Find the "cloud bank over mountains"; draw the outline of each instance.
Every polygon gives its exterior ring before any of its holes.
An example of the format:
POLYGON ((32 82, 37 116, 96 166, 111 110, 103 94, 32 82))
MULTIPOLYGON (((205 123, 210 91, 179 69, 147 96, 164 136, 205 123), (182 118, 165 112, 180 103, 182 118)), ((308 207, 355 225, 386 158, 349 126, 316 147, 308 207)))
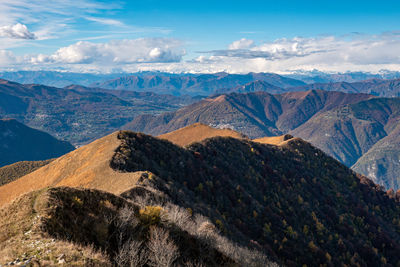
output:
MULTIPOLYGON (((117 69, 129 72, 143 70, 157 70, 175 72, 210 72, 225 71, 235 73, 254 71, 255 72, 288 72, 296 70, 347 71, 367 71, 376 72, 382 69, 395 70, 400 70, 400 33, 393 32, 377 35, 351 35, 342 37, 328 36, 309 38, 296 37, 291 39, 283 38, 268 42, 256 43, 256 41, 243 38, 233 42, 224 49, 198 52, 199 56, 192 58, 186 58, 187 53, 184 41, 172 38, 144 38, 117 40, 101 43, 82 41, 57 49, 53 54, 45 54, 17 56, 7 50, 0 50, 0 66, 4 67, 11 66, 17 67, 29 63, 38 68, 53 68, 61 66, 67 69, 108 72, 117 69)), ((0 35, 15 38, 33 39, 34 35, 29 30, 21 24, 12 31, 0 27, 0 35)))

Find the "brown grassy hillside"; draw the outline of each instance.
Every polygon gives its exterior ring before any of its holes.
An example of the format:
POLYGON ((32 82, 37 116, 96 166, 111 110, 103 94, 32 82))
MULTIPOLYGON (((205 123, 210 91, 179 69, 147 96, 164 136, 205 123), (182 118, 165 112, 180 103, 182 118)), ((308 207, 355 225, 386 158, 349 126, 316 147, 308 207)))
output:
POLYGON ((53 159, 48 159, 50 160, 40 161, 23 161, 8 165, 0 168, 0 186, 11 182, 36 170, 39 168, 44 166, 50 163, 53 159))
POLYGON ((255 139, 252 141, 264 144, 279 145, 280 145, 286 141, 291 139, 294 137, 286 133, 286 135, 270 137, 266 137, 255 139))
POLYGON ((201 123, 195 123, 195 124, 179 129, 175 131, 158 136, 159 138, 168 140, 173 143, 181 146, 185 146, 195 142, 199 142, 205 139, 218 136, 225 137, 229 136, 230 137, 242 139, 247 137, 242 134, 237 132, 230 129, 217 129, 201 123))
POLYGON ((131 173, 120 173, 110 168, 110 161, 121 142, 117 137, 118 133, 114 133, 69 153, 53 161, 49 164, 15 181, 0 187, 0 206, 25 193, 47 187, 62 186, 93 188, 99 189, 118 194, 133 186, 137 179, 137 174, 131 173))

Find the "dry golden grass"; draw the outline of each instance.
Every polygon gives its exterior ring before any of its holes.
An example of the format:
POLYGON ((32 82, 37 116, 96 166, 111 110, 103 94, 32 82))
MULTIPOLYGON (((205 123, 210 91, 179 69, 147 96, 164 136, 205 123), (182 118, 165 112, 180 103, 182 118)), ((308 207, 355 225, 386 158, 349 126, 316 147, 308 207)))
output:
POLYGON ((242 134, 230 129, 217 129, 201 123, 195 123, 195 124, 179 129, 175 131, 158 136, 159 138, 167 140, 177 145, 181 146, 185 146, 195 142, 199 142, 205 139, 218 136, 225 137, 231 137, 241 139, 247 138, 242 134))
POLYGON ((117 136, 117 132, 97 140, 90 144, 73 151, 55 160, 49 164, 37 170, 10 183, 0 187, 0 207, 10 202, 22 194, 47 187, 67 186, 74 187, 80 187, 96 189, 107 191, 115 194, 119 194, 134 186, 137 180, 140 175, 136 173, 122 173, 114 171, 110 166, 110 162, 113 156, 115 151, 121 142, 117 136))
POLYGON ((294 137, 286 133, 286 135, 269 137, 266 137, 255 139, 252 141, 264 144, 279 145, 281 145, 288 140, 292 139, 294 137))
POLYGON ((11 182, 36 170, 46 165, 52 161, 54 159, 48 159, 50 160, 36 161, 23 161, 17 162, 13 164, 5 166, 0 168, 0 186, 11 182))
POLYGON ((31 192, 18 198, 13 202, 0 209, 0 264, 4 264, 18 259, 22 262, 32 258, 31 266, 36 266, 33 262, 39 263, 43 266, 59 266, 59 263, 64 261, 68 263, 68 266, 111 266, 108 258, 90 246, 83 246, 54 238, 41 230, 41 219, 46 216, 47 202, 48 198, 46 189, 38 191, 31 192))

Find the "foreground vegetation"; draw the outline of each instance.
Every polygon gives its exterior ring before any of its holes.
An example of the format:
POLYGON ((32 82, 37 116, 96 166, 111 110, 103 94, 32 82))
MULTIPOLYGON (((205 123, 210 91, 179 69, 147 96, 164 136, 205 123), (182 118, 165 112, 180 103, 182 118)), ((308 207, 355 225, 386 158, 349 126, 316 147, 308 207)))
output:
POLYGON ((264 266, 269 262, 263 254, 240 247, 220 235, 215 225, 203 216, 192 214, 188 211, 170 203, 161 192, 150 194, 131 191, 125 195, 134 196, 134 201, 131 197, 124 198, 100 191, 68 188, 61 187, 36 191, 23 196, 9 206, 0 211, 0 245, 0 263, 10 262, 14 259, 25 259, 30 263, 36 263, 44 265, 55 265, 61 263, 77 266, 111 266, 115 264, 120 266, 264 266), (157 200, 165 204, 152 205, 157 200), (10 213, 15 215, 10 218, 10 213))

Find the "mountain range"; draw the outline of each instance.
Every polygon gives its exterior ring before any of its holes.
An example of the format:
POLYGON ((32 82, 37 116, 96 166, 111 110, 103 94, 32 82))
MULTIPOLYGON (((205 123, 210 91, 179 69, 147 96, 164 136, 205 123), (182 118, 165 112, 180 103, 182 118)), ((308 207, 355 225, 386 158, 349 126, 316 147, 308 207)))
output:
POLYGON ((382 70, 377 73, 361 72, 356 72, 334 73, 327 73, 316 70, 313 71, 297 71, 291 74, 287 74, 283 76, 295 79, 300 80, 308 84, 317 83, 326 83, 345 82, 349 83, 356 82, 373 79, 400 79, 400 72, 396 71, 382 70))
POLYGON ((87 87, 157 93, 162 94, 201 96, 232 92, 240 92, 265 91, 276 94, 292 91, 303 91, 315 89, 334 91, 365 93, 388 97, 399 96, 400 91, 399 86, 400 72, 383 71, 376 74, 361 72, 353 72, 332 74, 320 72, 299 72, 292 74, 281 75, 269 73, 228 74, 223 72, 211 74, 196 74, 184 73, 178 74, 158 72, 119 73, 109 74, 94 74, 47 71, 19 71, 17 72, 0 72, 0 78, 24 84, 40 84, 57 87, 65 87, 75 84, 87 87))
POLYGON ((333 92, 318 90, 312 90, 304 92, 292 92, 274 95, 266 92, 259 92, 240 94, 234 93, 210 97, 175 111, 166 113, 159 115, 145 115, 139 116, 122 128, 147 133, 154 135, 158 135, 175 130, 194 123, 199 122, 218 128, 231 128, 244 134, 252 138, 285 134, 287 132, 296 128, 307 121, 317 113, 329 110, 345 104, 356 103, 362 100, 373 98, 373 96, 365 94, 349 94, 338 92, 333 92))
POLYGON ((368 179, 356 173, 305 141, 287 135, 277 138, 252 141, 232 131, 225 137, 218 136, 218 132, 203 125, 195 125, 164 136, 164 140, 140 133, 125 131, 117 132, 77 149, 14 181, 0 187, 0 261, 16 263, 27 261, 38 264, 60 263, 72 265, 125 266, 161 265, 165 262, 182 266, 275 266, 279 265, 294 266, 336 266, 341 264, 367 266, 395 265, 399 262, 400 238, 400 215, 399 194, 387 193, 368 179), (179 137, 191 138, 195 142, 182 147, 169 142, 179 137), (193 128, 200 127, 201 136, 193 137, 193 128), (236 134, 241 138, 229 137, 236 134))
POLYGON ((400 152, 398 148, 398 127, 400 102, 399 98, 379 98, 366 94, 348 94, 340 92, 316 90, 312 90, 304 92, 293 92, 275 95, 264 92, 260 92, 241 94, 233 93, 225 95, 214 96, 172 112, 165 113, 157 116, 149 115, 139 116, 122 128, 158 135, 195 123, 199 122, 219 128, 230 128, 240 132, 252 138, 281 135, 286 133, 303 138, 343 163, 387 188, 399 189, 400 167, 399 163, 400 152))
POLYGON ((246 93, 250 92, 263 91, 275 94, 296 91, 321 90, 330 91, 338 91, 348 93, 364 93, 384 97, 396 97, 400 96, 400 79, 379 79, 377 78, 359 81, 349 82, 345 81, 321 83, 316 83, 306 84, 300 81, 284 77, 276 74, 260 73, 251 73, 244 75, 220 73, 210 74, 184 76, 186 75, 173 76, 167 75, 127 76, 100 83, 91 84, 91 87, 96 87, 114 90, 125 90, 148 91, 166 94, 181 95, 190 95, 194 96, 198 95, 207 96, 234 92, 239 93, 246 93))
MULTIPOLYGON (((104 82, 122 77, 131 76, 140 76, 140 77, 152 75, 171 76, 190 76, 194 74, 177 74, 161 72, 155 72, 145 71, 134 73, 113 73, 109 74, 93 73, 78 73, 63 71, 8 71, 0 72, 0 78, 24 84, 40 84, 57 87, 64 87, 73 84, 77 84, 87 86, 92 84, 104 82)), ((290 74, 281 74, 281 76, 301 81, 308 84, 317 83, 347 82, 349 83, 372 79, 396 79, 400 78, 400 72, 383 70, 377 73, 361 72, 329 73, 313 70, 315 71, 296 71, 290 74)))
POLYGON ((225 88, 230 88, 244 85, 250 82, 257 81, 263 81, 274 86, 284 88, 300 86, 305 85, 305 83, 297 80, 270 73, 229 74, 222 72, 223 73, 207 74, 173 75, 175 76, 159 74, 140 76, 135 75, 123 77, 100 83, 91 84, 92 87, 98 87, 108 89, 133 90, 138 91, 149 91, 179 95, 187 94, 192 96, 199 95, 207 96, 225 88))
POLYGON ((105 81, 127 75, 122 73, 108 74, 77 73, 62 71, 10 71, 8 72, 0 72, 0 78, 3 79, 23 84, 40 84, 55 87, 63 87, 75 84, 86 86, 96 82, 105 81))
POLYGON ((314 90, 316 89, 330 91, 339 91, 349 93, 365 93, 383 97, 400 97, 400 79, 389 80, 375 79, 368 80, 350 83, 346 82, 324 83, 316 83, 303 86, 295 88, 291 88, 291 90, 296 91, 314 90))

